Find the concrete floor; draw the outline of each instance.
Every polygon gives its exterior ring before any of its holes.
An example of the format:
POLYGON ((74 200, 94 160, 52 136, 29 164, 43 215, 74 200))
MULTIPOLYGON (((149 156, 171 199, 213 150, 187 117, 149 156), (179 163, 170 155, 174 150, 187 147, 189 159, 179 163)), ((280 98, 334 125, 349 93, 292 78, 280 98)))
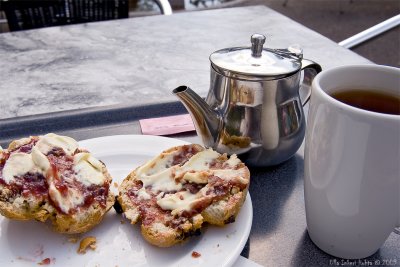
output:
MULTIPOLYGON (((255 5, 265 5, 294 20, 337 42, 341 41, 360 32, 400 13, 400 0, 234 0, 221 5, 218 7, 231 7, 255 5)), ((400 67, 400 27, 397 27, 352 49, 355 52, 378 64, 400 67)))

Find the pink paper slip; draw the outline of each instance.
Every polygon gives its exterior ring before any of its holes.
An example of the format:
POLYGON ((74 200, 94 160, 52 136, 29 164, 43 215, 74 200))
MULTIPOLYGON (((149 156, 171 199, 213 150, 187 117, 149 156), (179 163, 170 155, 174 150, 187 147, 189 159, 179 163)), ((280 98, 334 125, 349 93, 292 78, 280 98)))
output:
POLYGON ((171 116, 165 117, 155 118, 139 120, 140 126, 141 126, 142 134, 147 135, 169 135, 177 133, 193 131, 195 130, 194 125, 191 118, 189 114, 185 114, 181 115, 171 116))

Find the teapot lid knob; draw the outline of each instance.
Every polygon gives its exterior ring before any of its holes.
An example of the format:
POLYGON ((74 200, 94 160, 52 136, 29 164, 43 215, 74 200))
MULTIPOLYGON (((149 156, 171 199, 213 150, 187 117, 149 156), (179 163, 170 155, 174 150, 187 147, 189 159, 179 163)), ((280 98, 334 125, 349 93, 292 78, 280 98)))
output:
POLYGON ((263 44, 265 43, 266 38, 264 35, 260 34, 253 34, 251 37, 251 41, 252 45, 251 50, 253 58, 254 57, 261 57, 263 48, 263 44))

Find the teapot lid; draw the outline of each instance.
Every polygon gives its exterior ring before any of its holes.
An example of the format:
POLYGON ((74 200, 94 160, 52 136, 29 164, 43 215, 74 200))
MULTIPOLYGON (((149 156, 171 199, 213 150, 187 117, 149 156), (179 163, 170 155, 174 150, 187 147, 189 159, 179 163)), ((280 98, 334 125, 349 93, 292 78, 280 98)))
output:
POLYGON ((218 72, 226 76, 236 78, 248 80, 271 80, 283 78, 289 76, 298 71, 301 67, 301 62, 303 55, 302 50, 298 45, 294 45, 286 49, 276 49, 262 48, 266 38, 263 34, 252 34, 251 39, 252 47, 238 47, 228 48, 216 51, 210 55, 210 60, 214 69, 218 72))

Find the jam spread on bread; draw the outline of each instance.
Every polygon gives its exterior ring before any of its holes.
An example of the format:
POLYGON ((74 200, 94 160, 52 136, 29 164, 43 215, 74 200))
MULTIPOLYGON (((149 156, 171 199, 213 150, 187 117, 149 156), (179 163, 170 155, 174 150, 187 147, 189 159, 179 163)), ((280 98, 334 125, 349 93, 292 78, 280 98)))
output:
POLYGON ((180 227, 184 221, 200 213, 214 202, 221 200, 230 195, 232 191, 237 191, 244 190, 248 185, 248 180, 243 178, 246 174, 247 170, 242 162, 234 155, 229 159, 226 155, 222 155, 210 149, 206 150, 200 150, 197 146, 187 145, 178 150, 161 154, 136 170, 137 179, 133 182, 131 187, 127 190, 127 194, 133 205, 138 207, 138 208, 143 225, 149 225, 160 221, 164 224, 170 227, 180 227))
POLYGON ((77 142, 71 138, 60 136, 53 134, 48 134, 44 136, 25 138, 16 141, 12 149, 0 151, 0 183, 12 193, 7 196, 10 198, 14 198, 18 196, 39 198, 48 201, 60 212, 66 214, 73 214, 80 208, 87 208, 95 202, 105 209, 109 188, 109 181, 105 179, 102 173, 103 164, 94 158, 86 151, 78 148, 77 142))
POLYGON ((173 156, 173 159, 171 163, 171 166, 178 165, 180 165, 184 163, 193 156, 193 155, 198 153, 199 152, 199 148, 195 146, 183 146, 181 151, 173 156))
POLYGON ((169 148, 131 172, 120 185, 116 208, 133 224, 140 222, 142 235, 145 240, 158 247, 169 247, 181 242, 190 236, 199 235, 202 225, 206 223, 221 226, 234 222, 237 215, 245 200, 250 180, 250 173, 247 167, 234 155, 229 157, 225 154, 222 155, 212 149, 208 149, 196 144, 191 144, 169 148))

